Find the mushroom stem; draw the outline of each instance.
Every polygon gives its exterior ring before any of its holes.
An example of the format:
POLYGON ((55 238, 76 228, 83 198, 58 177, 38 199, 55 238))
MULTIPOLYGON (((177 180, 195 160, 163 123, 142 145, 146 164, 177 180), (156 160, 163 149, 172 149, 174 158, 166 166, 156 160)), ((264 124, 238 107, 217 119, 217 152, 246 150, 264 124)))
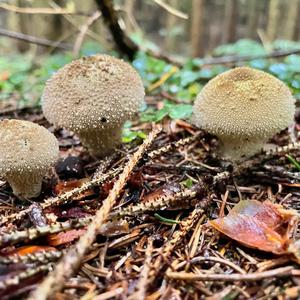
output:
POLYGON ((42 186, 42 176, 45 174, 37 173, 24 174, 20 173, 15 173, 8 176, 5 178, 10 185, 13 191, 13 194, 17 196, 19 198, 34 198, 38 196, 40 194, 42 186))
POLYGON ((235 138, 229 137, 219 136, 220 146, 218 150, 220 155, 221 156, 226 159, 230 159, 233 161, 238 161, 242 159, 246 152, 248 157, 249 156, 250 156, 260 152, 263 148, 264 144, 267 141, 263 138, 252 139, 254 138, 249 139, 244 137, 242 138, 235 138))
POLYGON ((82 143, 82 145, 86 147, 92 155, 99 157, 103 157, 111 153, 115 147, 121 143, 122 132, 123 126, 116 128, 115 127, 109 128, 104 129, 106 130, 96 129, 78 132, 78 135, 82 143))

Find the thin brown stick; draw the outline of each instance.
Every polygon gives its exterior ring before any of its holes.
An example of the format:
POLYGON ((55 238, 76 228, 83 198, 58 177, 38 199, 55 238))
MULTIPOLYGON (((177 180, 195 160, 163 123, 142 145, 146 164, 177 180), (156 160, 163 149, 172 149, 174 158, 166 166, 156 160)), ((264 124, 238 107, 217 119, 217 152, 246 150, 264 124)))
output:
POLYGON ((161 0, 153 0, 154 2, 165 10, 169 13, 179 18, 186 20, 188 19, 188 15, 178 10, 166 3, 161 0))
POLYGON ((73 52, 73 56, 76 57, 79 55, 79 52, 85 36, 90 26, 101 16, 101 12, 97 10, 97 11, 94 12, 91 17, 88 18, 85 24, 84 24, 80 27, 80 31, 78 35, 74 44, 73 52))
POLYGON ((242 274, 246 274, 245 270, 244 270, 232 262, 228 260, 222 258, 216 257, 206 257, 198 256, 200 257, 195 257, 189 261, 186 261, 182 262, 175 266, 172 267, 176 270, 177 270, 180 268, 181 268, 187 264, 187 263, 192 264, 203 261, 208 262, 206 261, 211 261, 229 266, 230 267, 234 270, 242 274))
POLYGON ((240 274, 236 273, 232 274, 197 274, 182 272, 166 272, 166 276, 171 279, 190 281, 225 281, 229 282, 234 281, 257 281, 270 278, 281 277, 296 276, 300 276, 300 271, 291 266, 274 269, 269 271, 253 273, 249 274, 240 274))
MULTIPOLYGON (((109 178, 113 175, 116 175, 120 173, 122 169, 121 168, 117 168, 117 169, 112 170, 106 174, 103 175, 94 179, 80 187, 76 188, 61 195, 53 198, 49 198, 47 199, 40 205, 42 209, 44 209, 51 206, 58 206, 58 205, 67 203, 69 200, 77 196, 87 190, 91 188, 99 185, 109 178)), ((19 220, 29 213, 30 211, 30 207, 16 213, 5 216, 0 219, 0 225, 3 225, 9 221, 19 220)))
MULTIPOLYGON (((149 277, 149 281, 148 284, 149 284, 154 281, 156 277, 164 266, 164 261, 167 261, 169 257, 175 248, 182 240, 200 218, 204 211, 204 209, 199 207, 196 207, 185 220, 180 222, 181 227, 179 230, 175 231, 172 237, 163 247, 161 251, 161 255, 155 260, 152 266, 149 277)), ((203 207, 208 206, 209 201, 207 201, 202 205, 205 206, 203 207)))
POLYGON ((150 238, 149 243, 146 250, 145 257, 143 268, 140 274, 139 280, 135 288, 135 292, 126 299, 131 300, 144 300, 146 296, 147 284, 148 277, 150 269, 150 265, 152 257, 153 247, 153 242, 152 238, 150 238))
POLYGON ((72 9, 68 9, 62 8, 59 9, 45 8, 20 7, 12 5, 5 3, 0 3, 0 8, 9 11, 17 13, 28 14, 39 14, 58 15, 67 15, 65 14, 71 15, 69 14, 78 15, 88 15, 85 13, 81 12, 77 12, 72 9))
POLYGON ((243 56, 231 56, 217 57, 209 59, 205 59, 201 65, 202 66, 214 65, 219 64, 225 64, 241 62, 249 61, 257 59, 258 59, 281 58, 292 54, 296 54, 300 53, 300 49, 296 49, 292 50, 280 51, 275 51, 268 54, 259 55, 255 56, 251 55, 243 56))
POLYGON ((107 218, 111 209, 115 203, 131 173, 133 169, 151 144, 161 129, 159 128, 155 128, 144 141, 144 142, 132 156, 119 178, 114 185, 107 198, 103 202, 103 204, 96 214, 92 221, 88 227, 86 232, 79 240, 63 257, 61 261, 56 265, 54 269, 28 298, 31 300, 46 300, 55 292, 60 290, 63 286, 64 282, 78 269, 84 255, 88 250, 95 239, 102 225, 107 218))
POLYGON ((0 28, 0 35, 3 36, 15 39, 21 40, 28 43, 35 44, 40 46, 58 48, 64 50, 72 50, 72 46, 68 44, 47 40, 49 39, 40 38, 33 36, 17 32, 10 31, 2 28, 0 28))
POLYGON ((119 23, 119 18, 114 6, 113 0, 94 0, 102 13, 103 19, 109 29, 114 41, 120 52, 124 54, 131 60, 133 59, 135 55, 139 48, 137 44, 131 40, 128 36, 122 29, 119 23))
POLYGON ((52 269, 53 265, 52 263, 48 263, 50 264, 46 264, 33 268, 29 268, 26 270, 19 273, 12 277, 0 281, 0 290, 6 289, 12 286, 15 286, 19 284, 26 279, 35 275, 42 272, 47 272, 52 269))

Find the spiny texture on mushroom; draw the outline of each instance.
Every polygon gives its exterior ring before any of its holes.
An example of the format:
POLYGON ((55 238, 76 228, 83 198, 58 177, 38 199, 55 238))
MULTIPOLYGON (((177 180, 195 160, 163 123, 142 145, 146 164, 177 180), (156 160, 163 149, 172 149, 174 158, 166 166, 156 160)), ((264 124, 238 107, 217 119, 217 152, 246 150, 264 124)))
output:
POLYGON ((217 136, 223 145, 220 150, 222 155, 233 160, 238 160, 243 156, 248 156, 254 154, 260 150, 265 142, 275 134, 289 126, 292 123, 295 111, 295 101, 288 87, 282 82, 273 76, 262 71, 246 67, 241 67, 224 72, 208 82, 198 95, 194 105, 194 110, 193 119, 195 124, 200 127, 217 136))
POLYGON ((16 196, 24 198, 30 198, 38 196, 41 190, 42 178, 53 163, 57 160, 59 151, 57 138, 45 128, 32 122, 19 120, 1 120, 0 125, 0 176, 9 182, 16 196))
POLYGON ((125 121, 133 118, 137 113, 143 101, 145 94, 143 84, 137 72, 127 63, 119 59, 106 55, 96 55, 78 59, 63 67, 47 81, 42 98, 42 106, 45 117, 57 127, 64 127, 73 131, 78 134, 81 139, 93 154, 101 156, 107 154, 118 143, 120 143, 120 136, 119 132, 125 121), (107 130, 111 132, 109 136, 102 131, 107 130), (114 128, 119 129, 114 132, 114 128))

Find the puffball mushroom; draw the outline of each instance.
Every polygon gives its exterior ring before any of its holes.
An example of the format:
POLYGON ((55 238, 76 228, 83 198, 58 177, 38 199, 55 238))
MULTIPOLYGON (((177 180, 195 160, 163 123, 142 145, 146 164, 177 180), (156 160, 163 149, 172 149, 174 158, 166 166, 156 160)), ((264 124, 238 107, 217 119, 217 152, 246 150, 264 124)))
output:
POLYGON ((262 71, 246 67, 240 67, 225 72, 217 76, 208 82, 200 92, 196 99, 193 110, 193 120, 196 125, 217 136, 221 143, 219 151, 222 156, 233 161, 239 160, 244 156, 250 156, 260 151, 265 143, 275 134, 286 128, 292 123, 295 111, 295 101, 288 87, 282 82, 273 76, 262 71))
POLYGON ((135 69, 127 63, 117 58, 106 55, 96 55, 78 59, 63 67, 48 80, 45 87, 42 98, 42 108, 46 118, 57 127, 64 127, 75 132, 79 137, 83 145, 87 147, 92 155, 103 157, 112 151, 121 141, 122 128, 125 121, 133 118, 137 113, 144 99, 145 93, 142 81, 135 69))
POLYGON ((31 198, 36 197, 41 193, 42 179, 52 164, 56 162, 59 152, 58 142, 55 136, 45 128, 32 122, 20 120, 11 120, 5 119, 0 122, 0 177, 6 180, 12 188, 14 194, 20 198, 31 198))

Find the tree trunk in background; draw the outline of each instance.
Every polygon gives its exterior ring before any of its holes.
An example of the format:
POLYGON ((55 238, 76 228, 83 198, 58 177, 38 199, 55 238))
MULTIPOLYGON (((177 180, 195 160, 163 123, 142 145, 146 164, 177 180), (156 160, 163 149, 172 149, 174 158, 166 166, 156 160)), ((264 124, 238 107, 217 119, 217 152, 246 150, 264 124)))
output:
MULTIPOLYGON (((166 51, 171 52, 175 49, 176 45, 176 37, 174 34, 174 30, 173 30, 179 20, 178 21, 178 17, 174 16, 175 15, 169 13, 166 19, 166 28, 165 47, 166 51)), ((178 8, 178 0, 169 0, 168 3, 169 3, 171 7, 178 8)))
POLYGON ((254 39, 257 38, 257 33, 259 17, 259 12, 260 12, 257 0, 252 0, 247 2, 248 6, 247 8, 248 10, 247 14, 248 14, 247 22, 247 26, 246 37, 254 39))
MULTIPOLYGON (((284 31, 284 38, 288 40, 293 40, 294 35, 296 27, 298 10, 299 1, 297 0, 290 0, 286 2, 287 8, 286 6, 287 12, 287 17, 285 22, 284 31)), ((300 26, 299 23, 298 26, 300 26)))
POLYGON ((270 0, 269 6, 268 19, 266 34, 267 32, 267 38, 269 42, 273 42, 276 39, 278 26, 277 26, 279 19, 280 10, 279 8, 280 4, 280 0, 270 0))
POLYGON ((238 4, 237 0, 227 0, 225 3, 225 8, 224 27, 224 31, 225 33, 223 37, 223 42, 226 43, 231 43, 235 41, 236 37, 237 26, 238 10, 238 4))
MULTIPOLYGON (((16 26, 16 29, 12 29, 25 34, 32 34, 32 19, 30 15, 13 13, 14 14, 13 18, 13 22, 12 27, 16 26)), ((20 40, 18 41, 17 42, 17 47, 20 52, 24 52, 28 51, 31 47, 31 45, 30 44, 20 40)), ((23 0, 18 0, 17 2, 16 0, 16 5, 20 7, 26 7, 27 5, 27 1, 23 0)))
POLYGON ((204 47, 202 38, 203 34, 203 10, 204 6, 203 4, 203 0, 192 0, 192 9, 191 16, 192 14, 191 31, 190 35, 191 43, 191 53, 193 57, 198 57, 203 56, 204 52, 204 47))

